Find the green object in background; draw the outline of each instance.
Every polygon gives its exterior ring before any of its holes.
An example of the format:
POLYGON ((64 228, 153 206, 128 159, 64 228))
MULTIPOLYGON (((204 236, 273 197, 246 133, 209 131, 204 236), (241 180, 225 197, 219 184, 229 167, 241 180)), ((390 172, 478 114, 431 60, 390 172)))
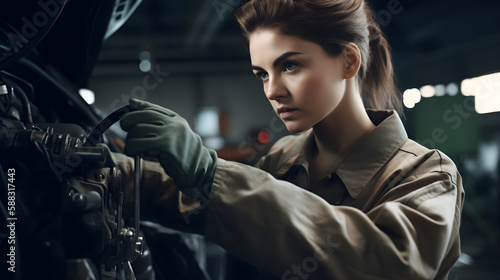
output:
POLYGON ((477 152, 480 136, 479 117, 474 108, 474 97, 467 97, 460 95, 455 96, 444 96, 424 98, 408 113, 411 137, 416 141, 425 146, 432 149, 439 149, 452 158, 462 154, 473 154, 477 152))

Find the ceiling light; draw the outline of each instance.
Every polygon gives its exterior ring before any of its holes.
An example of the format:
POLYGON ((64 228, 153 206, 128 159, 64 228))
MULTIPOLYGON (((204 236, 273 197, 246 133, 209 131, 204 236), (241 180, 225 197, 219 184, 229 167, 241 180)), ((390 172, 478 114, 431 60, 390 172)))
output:
POLYGON ((458 94, 459 89, 457 84, 453 82, 449 83, 446 87, 446 91, 450 96, 454 96, 458 94))
POLYGON ((80 88, 82 89, 79 89, 79 93, 81 97, 85 100, 87 104, 91 105, 95 103, 95 95, 93 91, 89 89, 84 88, 80 88))
POLYGON ((485 75, 478 77, 468 79, 464 79, 461 84, 462 94, 466 96, 474 96, 475 104, 475 108, 477 113, 482 114, 494 112, 500 112, 500 73, 492 73, 494 74, 485 75))
POLYGON ((435 90, 434 86, 430 85, 425 85, 420 88, 421 96, 425 98, 429 98, 435 95, 435 90))
POLYGON ((444 96, 446 93, 446 88, 443 84, 439 84, 435 86, 435 95, 438 96, 444 96))

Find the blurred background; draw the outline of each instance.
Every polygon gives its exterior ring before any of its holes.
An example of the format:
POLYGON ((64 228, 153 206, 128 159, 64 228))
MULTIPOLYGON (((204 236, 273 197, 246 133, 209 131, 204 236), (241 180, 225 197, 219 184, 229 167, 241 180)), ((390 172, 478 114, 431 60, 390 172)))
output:
MULTIPOLYGON (((440 149, 454 160, 463 177, 466 196, 461 229, 463 254, 449 279, 500 279, 500 177, 500 1, 435 1, 383 0, 370 2, 392 47, 397 84, 403 96, 405 112, 404 121, 409 137, 428 147, 440 149)), ((170 108, 183 116, 202 137, 206 145, 217 150, 220 157, 252 165, 278 139, 287 133, 265 98, 261 83, 251 72, 250 61, 232 11, 240 2, 236 0, 183 1, 161 0, 144 0, 123 27, 104 42, 87 89, 79 92, 104 115, 126 105, 129 98, 139 98, 170 108)))

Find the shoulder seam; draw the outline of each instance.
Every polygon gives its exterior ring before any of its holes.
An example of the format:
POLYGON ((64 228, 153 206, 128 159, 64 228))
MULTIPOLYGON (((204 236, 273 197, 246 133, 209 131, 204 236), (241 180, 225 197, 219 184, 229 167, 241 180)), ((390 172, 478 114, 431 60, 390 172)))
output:
POLYGON ((418 155, 416 153, 403 149, 404 148, 399 148, 400 151, 413 155, 416 157, 418 155))
POLYGON ((433 151, 434 151, 439 155, 440 159, 440 173, 442 173, 446 174, 450 177, 450 181, 451 181, 453 185, 456 185, 456 183, 452 174, 443 170, 443 159, 442 152, 436 149, 433 149, 433 151))

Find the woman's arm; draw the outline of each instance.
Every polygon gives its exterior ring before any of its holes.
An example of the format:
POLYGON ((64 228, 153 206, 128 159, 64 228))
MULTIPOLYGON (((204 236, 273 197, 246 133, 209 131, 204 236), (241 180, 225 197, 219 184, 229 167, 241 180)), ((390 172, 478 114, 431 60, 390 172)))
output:
MULTIPOLYGON (((461 188, 455 184, 447 173, 434 172, 423 178, 416 179, 411 182, 413 191, 381 203, 366 213, 352 207, 330 205, 320 197, 285 181, 278 180, 262 170, 231 162, 220 160, 217 168, 208 206, 208 217, 205 235, 237 256, 284 279, 444 279, 449 269, 458 257, 458 226, 462 200, 461 188), (442 265, 449 268, 441 272, 442 265), (416 189, 415 184, 422 184, 416 189)), ((402 189, 406 186, 397 186, 402 189)))

